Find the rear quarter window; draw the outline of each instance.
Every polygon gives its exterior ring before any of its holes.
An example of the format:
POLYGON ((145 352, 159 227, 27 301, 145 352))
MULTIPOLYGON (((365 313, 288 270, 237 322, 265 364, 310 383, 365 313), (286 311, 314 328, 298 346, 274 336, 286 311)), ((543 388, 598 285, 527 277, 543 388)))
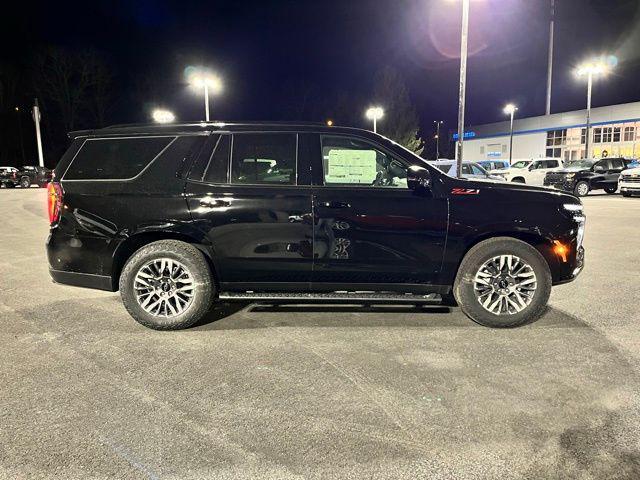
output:
POLYGON ((87 139, 72 162, 64 176, 64 180, 124 180, 133 178, 142 172, 176 137, 166 137, 113 138, 103 139, 87 139))

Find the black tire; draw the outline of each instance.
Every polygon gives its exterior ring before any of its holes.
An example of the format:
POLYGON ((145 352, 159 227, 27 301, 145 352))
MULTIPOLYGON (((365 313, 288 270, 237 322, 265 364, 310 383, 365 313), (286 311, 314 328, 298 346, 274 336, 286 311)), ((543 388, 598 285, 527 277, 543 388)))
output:
POLYGON ((579 197, 583 197, 588 195, 590 188, 589 183, 585 181, 578 181, 574 188, 574 192, 575 196, 579 197))
POLYGON ((520 183, 524 184, 526 183, 524 178, 520 177, 515 177, 517 178, 512 179, 512 183, 520 183))
POLYGON ((460 265, 454 285, 454 295, 463 312, 472 320, 477 323, 488 327, 501 328, 515 327, 535 321, 545 312, 551 291, 552 281, 549 267, 543 256, 534 248, 525 242, 509 237, 497 237, 480 242, 468 251, 460 265), (521 312, 498 315, 484 308, 474 290, 474 278, 481 267, 493 257, 506 254, 516 256, 531 266, 536 277, 537 287, 529 304, 521 312))
POLYGON ((29 177, 22 177, 20 180, 20 186, 23 188, 29 188, 31 185, 31 181, 29 177))
POLYGON ((632 195, 628 192, 622 192, 622 196, 625 197, 629 197, 632 195))
POLYGON ((614 194, 617 192, 618 188, 618 186, 616 185, 614 186, 610 186, 604 187, 605 192, 608 194, 614 194))
POLYGON ((13 183, 8 183, 4 186, 6 186, 6 188, 15 188, 15 184, 13 183))
POLYGON ((173 240, 161 240, 149 244, 136 251, 127 262, 120 277, 119 287, 123 303, 130 315, 138 322, 146 327, 158 330, 174 330, 186 328, 198 322, 211 308, 216 292, 215 282, 211 271, 203 253, 192 245, 181 241, 173 240), (181 314, 167 316, 155 315, 146 311, 137 299, 134 289, 134 280, 140 269, 154 259, 167 258, 180 262, 194 279, 193 299, 181 314))

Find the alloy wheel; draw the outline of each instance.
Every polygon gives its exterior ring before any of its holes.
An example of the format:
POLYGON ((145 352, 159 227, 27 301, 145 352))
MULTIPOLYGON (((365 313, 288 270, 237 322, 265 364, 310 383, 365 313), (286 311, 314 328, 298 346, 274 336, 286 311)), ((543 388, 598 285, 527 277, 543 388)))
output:
POLYGON ((495 315, 513 315, 521 312, 531 304, 537 288, 537 277, 532 267, 522 259, 514 255, 499 255, 487 260, 478 270, 473 281, 475 296, 484 309, 495 315))
POLYGON ((144 311, 155 316, 171 317, 184 313, 192 303, 195 291, 195 283, 192 275, 184 264, 171 258, 158 258, 144 264, 138 271, 134 279, 134 289, 137 301, 144 311))
POLYGON ((587 195, 589 191, 589 188, 587 184, 586 183, 582 183, 578 185, 577 190, 578 195, 583 196, 587 195))

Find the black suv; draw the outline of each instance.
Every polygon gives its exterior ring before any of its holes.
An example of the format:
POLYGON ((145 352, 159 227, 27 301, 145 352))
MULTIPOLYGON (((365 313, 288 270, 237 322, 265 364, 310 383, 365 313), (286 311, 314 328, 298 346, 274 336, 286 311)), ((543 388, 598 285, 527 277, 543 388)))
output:
POLYGON ((20 186, 24 188, 29 188, 32 184, 36 184, 40 187, 46 187, 47 183, 52 180, 52 170, 45 167, 35 166, 24 166, 17 170, 11 169, 12 170, 7 169, 0 171, 0 182, 9 188, 20 186))
POLYGON ((160 330, 187 327, 201 319, 215 302, 232 300, 306 303, 317 301, 358 303, 456 301, 471 319, 494 328, 516 326, 535 319, 544 311, 552 286, 573 280, 583 268, 584 252, 582 245, 585 219, 580 201, 571 195, 518 184, 492 183, 451 178, 399 145, 379 135, 357 129, 317 125, 204 123, 188 125, 125 126, 71 133, 72 145, 58 164, 49 191, 50 234, 47 243, 50 272, 55 282, 114 291, 119 289, 126 309, 140 324, 160 330))
POLYGON ((571 192, 580 197, 585 196, 592 190, 604 189, 606 193, 613 194, 617 191, 620 174, 627 166, 631 161, 623 158, 604 158, 599 160, 589 159, 574 161, 570 162, 565 168, 555 170, 546 174, 543 185, 571 192))

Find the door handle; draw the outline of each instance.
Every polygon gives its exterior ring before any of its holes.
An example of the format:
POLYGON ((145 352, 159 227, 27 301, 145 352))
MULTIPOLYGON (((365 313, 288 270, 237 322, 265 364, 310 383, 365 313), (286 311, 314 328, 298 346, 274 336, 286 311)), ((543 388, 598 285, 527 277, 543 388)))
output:
POLYGON ((346 202, 334 201, 330 201, 332 202, 324 202, 322 205, 327 208, 336 209, 340 209, 351 208, 350 204, 346 202))
POLYGON ((230 206, 230 202, 222 199, 213 198, 209 197, 204 198, 200 199, 199 204, 201 207, 210 208, 223 207, 230 206))

